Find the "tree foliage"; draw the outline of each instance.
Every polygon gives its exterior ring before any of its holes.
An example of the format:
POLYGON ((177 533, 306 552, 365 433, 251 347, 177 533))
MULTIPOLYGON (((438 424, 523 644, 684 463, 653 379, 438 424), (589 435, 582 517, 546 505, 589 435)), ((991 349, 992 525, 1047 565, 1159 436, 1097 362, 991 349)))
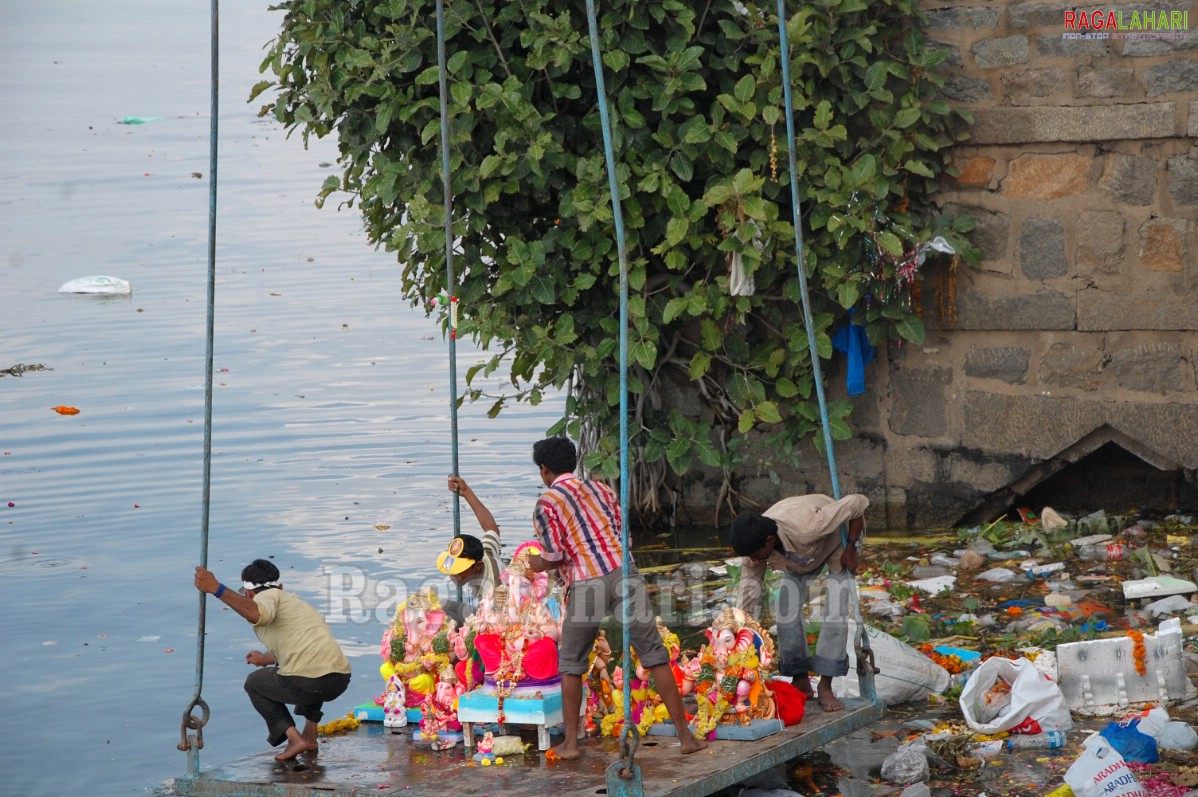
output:
MULTIPOLYGON (((600 3, 600 34, 629 262, 629 372, 637 504, 651 513, 660 487, 700 464, 729 476, 741 461, 746 434, 761 434, 781 456, 797 456, 798 444, 820 428, 797 272, 777 24, 774 6, 721 0, 614 0, 600 3), (752 295, 732 295, 729 268, 736 259, 756 285, 752 295)), ((462 329, 492 355, 467 375, 469 398, 483 397, 470 380, 507 364, 513 395, 494 397, 493 414, 512 398, 537 402, 547 389, 569 385, 568 416, 558 427, 583 440, 591 470, 610 475, 618 464, 618 261, 584 4, 578 0, 454 0, 446 9, 453 222, 462 329)), ((875 345, 902 338, 919 343, 924 329, 910 302, 917 244, 941 234, 966 253, 970 219, 936 216, 930 200, 948 166, 957 113, 937 93, 942 52, 928 46, 916 24, 916 0, 819 0, 801 5, 788 20, 805 259, 819 356, 832 356, 831 331, 853 307, 875 345)), ((359 207, 370 240, 396 252, 405 298, 428 309, 446 286, 435 9, 433 0, 286 0, 281 33, 270 46, 251 100, 269 91, 263 112, 307 136, 338 136, 340 175, 327 178, 319 195, 359 207)), ((831 402, 830 420, 836 439, 849 437, 848 402, 831 402)))

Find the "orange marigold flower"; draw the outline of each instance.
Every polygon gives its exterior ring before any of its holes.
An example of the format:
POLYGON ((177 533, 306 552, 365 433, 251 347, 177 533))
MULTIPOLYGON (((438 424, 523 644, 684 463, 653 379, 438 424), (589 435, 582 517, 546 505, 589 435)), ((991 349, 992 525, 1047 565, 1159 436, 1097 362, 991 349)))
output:
POLYGON ((1017 606, 1012 606, 1007 608, 1007 614, 1012 617, 1016 617, 1022 615, 1023 609, 1017 606))
POLYGON ((1127 631, 1127 636, 1131 638, 1133 642, 1133 657, 1137 673, 1142 676, 1146 675, 1146 662, 1147 656, 1143 633, 1135 629, 1127 631))

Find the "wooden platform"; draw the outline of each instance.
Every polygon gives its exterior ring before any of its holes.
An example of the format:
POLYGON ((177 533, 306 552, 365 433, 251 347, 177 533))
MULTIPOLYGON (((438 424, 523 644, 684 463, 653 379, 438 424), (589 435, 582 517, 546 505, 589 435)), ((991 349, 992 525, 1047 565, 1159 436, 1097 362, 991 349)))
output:
MULTIPOLYGON (((441 753, 413 746, 406 734, 393 734, 378 724, 370 723, 349 734, 322 739, 320 754, 314 761, 301 759, 300 764, 274 762, 273 751, 262 752, 227 764, 180 777, 174 783, 175 794, 190 797, 341 797, 389 794, 406 797, 493 797, 598 796, 607 794, 606 769, 620 757, 617 739, 585 739, 582 760, 547 762, 544 754, 536 750, 535 738, 525 755, 506 758, 502 765, 483 767, 472 761, 462 746, 441 753)), ((684 758, 671 737, 650 736, 643 739, 634 759, 642 771, 643 793, 648 797, 703 797, 875 722, 883 713, 881 704, 847 700, 845 711, 825 714, 812 704, 801 724, 756 741, 713 741, 708 749, 684 758)))

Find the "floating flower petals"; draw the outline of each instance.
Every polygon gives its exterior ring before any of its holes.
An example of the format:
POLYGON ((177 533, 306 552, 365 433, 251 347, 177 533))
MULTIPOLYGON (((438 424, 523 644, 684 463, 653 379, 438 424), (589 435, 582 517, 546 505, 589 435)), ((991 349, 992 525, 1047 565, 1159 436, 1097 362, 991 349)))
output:
POLYGON ((75 407, 64 405, 60 405, 50 408, 54 411, 62 415, 74 415, 79 414, 80 410, 75 407))

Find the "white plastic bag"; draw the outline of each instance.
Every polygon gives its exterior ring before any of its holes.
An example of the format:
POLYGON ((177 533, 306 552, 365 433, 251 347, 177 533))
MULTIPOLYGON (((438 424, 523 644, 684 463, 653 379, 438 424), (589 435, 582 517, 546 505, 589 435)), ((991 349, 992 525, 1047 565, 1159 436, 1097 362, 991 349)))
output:
POLYGON ((1054 681, 1037 669, 1034 663, 1025 658, 1014 660, 998 657, 993 657, 983 662, 971 675, 961 694, 960 705, 965 721, 974 731, 984 734, 994 734, 1002 732, 1035 734, 1052 730, 1070 730, 1073 726, 1070 713, 1060 689, 1054 681))
MULTIPOLYGON (((879 699, 887 705, 895 705, 914 700, 924 700, 931 693, 940 694, 949 687, 951 677, 948 671, 917 650, 898 639, 877 628, 866 625, 866 633, 875 664, 881 671, 874 678, 876 692, 879 699)), ((859 681, 856 672, 855 640, 857 632, 855 623, 849 620, 849 675, 833 680, 834 695, 842 699, 855 699, 860 697, 859 681)))
POLYGON ((990 581, 996 583, 1009 583, 1014 581, 1018 574, 1008 568, 997 567, 986 571, 977 575, 976 580, 990 581))
POLYGON ((927 744, 922 736, 912 741, 901 745, 884 760, 880 769, 881 777, 890 782, 902 785, 925 781, 930 773, 927 757, 927 744))
POLYGON ((1076 797, 1148 797, 1148 793, 1139 783, 1123 758, 1115 749, 1102 742, 1096 742, 1091 739, 1084 747, 1082 753, 1067 770, 1064 779, 1076 797))
POLYGON ((1170 750, 1192 750, 1198 747, 1198 733, 1188 723, 1181 721, 1170 721, 1165 724, 1157 738, 1158 746, 1163 749, 1170 750))

